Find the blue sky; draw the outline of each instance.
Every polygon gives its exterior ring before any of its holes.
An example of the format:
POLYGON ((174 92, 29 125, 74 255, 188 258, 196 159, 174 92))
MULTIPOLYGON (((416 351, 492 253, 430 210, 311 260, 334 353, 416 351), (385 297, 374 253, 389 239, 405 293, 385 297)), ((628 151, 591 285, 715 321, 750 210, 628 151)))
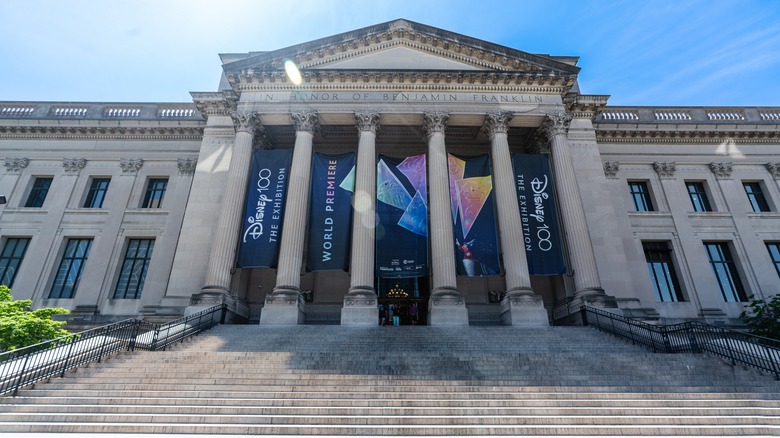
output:
POLYGON ((140 102, 190 102, 189 91, 215 91, 220 73, 219 53, 271 50, 399 18, 404 18, 532 53, 580 56, 580 90, 586 94, 611 94, 609 105, 645 105, 780 106, 780 0, 595 1, 385 0, 275 0, 271 1, 139 0, 129 1, 107 0, 0 0, 0 100, 140 102))

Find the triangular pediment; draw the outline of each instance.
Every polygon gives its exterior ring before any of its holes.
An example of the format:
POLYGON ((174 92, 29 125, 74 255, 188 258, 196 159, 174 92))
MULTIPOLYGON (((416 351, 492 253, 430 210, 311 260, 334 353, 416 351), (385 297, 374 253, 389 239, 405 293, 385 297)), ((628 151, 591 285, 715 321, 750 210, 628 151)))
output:
POLYGON ((398 71, 426 70, 435 71, 459 71, 510 72, 556 76, 576 76, 580 68, 558 58, 545 55, 536 55, 433 27, 405 20, 395 20, 389 22, 304 43, 273 51, 249 53, 245 57, 224 62, 223 69, 227 75, 248 75, 264 74, 282 70, 285 61, 292 60, 303 70, 369 71, 393 70, 398 71))

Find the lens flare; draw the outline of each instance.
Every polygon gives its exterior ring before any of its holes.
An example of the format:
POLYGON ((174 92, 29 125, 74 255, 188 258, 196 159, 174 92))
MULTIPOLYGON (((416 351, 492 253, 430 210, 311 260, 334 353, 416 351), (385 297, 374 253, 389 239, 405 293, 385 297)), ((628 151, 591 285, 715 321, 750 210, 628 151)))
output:
POLYGON ((284 64, 284 68, 287 76, 290 81, 295 85, 301 85, 303 80, 302 76, 297 66, 293 61, 287 60, 284 64))

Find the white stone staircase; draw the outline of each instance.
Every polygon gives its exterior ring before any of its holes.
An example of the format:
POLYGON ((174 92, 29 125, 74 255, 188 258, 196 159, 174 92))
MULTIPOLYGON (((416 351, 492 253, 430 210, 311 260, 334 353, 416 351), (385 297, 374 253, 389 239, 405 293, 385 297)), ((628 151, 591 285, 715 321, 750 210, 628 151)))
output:
POLYGON ((731 366, 707 355, 660 355, 586 327, 554 327, 547 329, 522 329, 507 327, 467 327, 463 328, 302 326, 279 328, 227 324, 167 351, 122 353, 110 359, 20 391, 17 397, 0 398, 0 433, 104 433, 368 436, 372 435, 443 436, 533 435, 780 436, 780 383, 755 371, 731 366))

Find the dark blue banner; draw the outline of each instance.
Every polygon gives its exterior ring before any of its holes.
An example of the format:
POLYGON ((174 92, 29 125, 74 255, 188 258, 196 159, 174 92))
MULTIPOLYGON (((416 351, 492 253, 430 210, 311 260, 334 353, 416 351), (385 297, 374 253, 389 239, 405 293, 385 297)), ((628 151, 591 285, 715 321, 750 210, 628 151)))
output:
POLYGON ((500 266, 497 241, 496 220, 490 162, 489 156, 463 157, 448 154, 450 190, 457 270, 457 274, 473 277, 499 275, 500 266))
POLYGON ((254 152, 248 187, 237 261, 237 267, 241 268, 260 267, 276 267, 278 260, 278 255, 281 236, 292 149, 282 150, 258 150, 254 152))
POLYGON ((352 197, 355 181, 355 152, 339 155, 330 155, 315 153, 313 157, 310 202, 310 212, 307 260, 307 271, 343 270, 348 272, 352 224, 352 197))
POLYGON ((376 232, 376 255, 377 275, 383 278, 402 278, 427 276, 428 242, 427 171, 425 154, 399 159, 379 155, 377 167, 377 195, 376 210, 378 221, 376 232))
POLYGON ((512 153, 512 157, 517 195, 524 237, 524 244, 529 267, 529 274, 543 276, 559 275, 566 272, 561 236, 557 215, 555 193, 549 158, 545 155, 512 153))

